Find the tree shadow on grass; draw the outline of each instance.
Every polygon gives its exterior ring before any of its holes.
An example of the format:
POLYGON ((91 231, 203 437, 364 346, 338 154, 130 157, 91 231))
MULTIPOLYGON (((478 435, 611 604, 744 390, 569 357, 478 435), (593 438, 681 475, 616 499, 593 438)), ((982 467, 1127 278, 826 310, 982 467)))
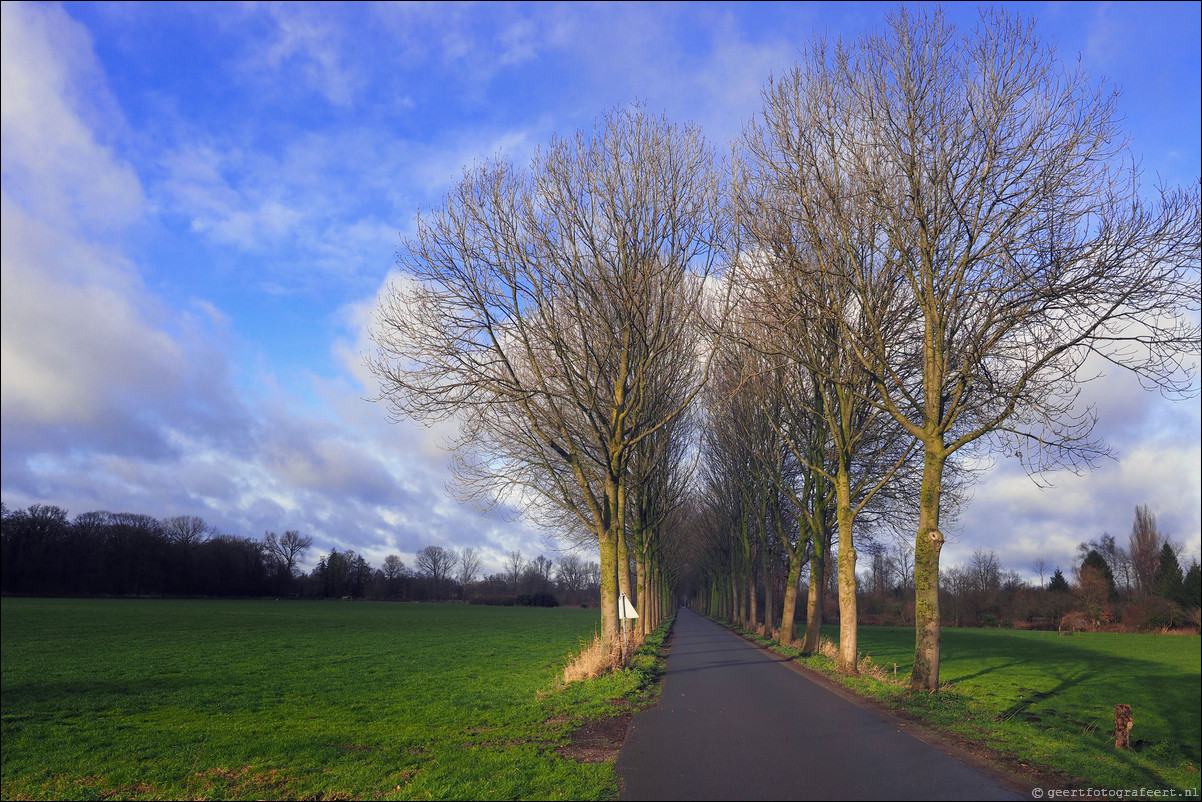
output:
MULTIPOLYGON (((1183 661, 1154 656, 1163 653, 1160 642, 1139 640, 1153 635, 1060 637, 1053 633, 1021 633, 1006 631, 945 629, 943 639, 941 679, 970 699, 978 712, 1011 729, 1019 737, 1028 731, 1032 742, 1054 738, 1066 749, 1080 749, 1111 765, 1110 773, 1126 782, 1162 787, 1168 780, 1164 773, 1197 770, 1202 741, 1197 722, 1199 699, 1198 673, 1173 668, 1183 661), (1112 733, 1114 705, 1132 704, 1136 720, 1132 751, 1114 751, 1112 733)), ((901 634, 880 630, 873 652, 896 653, 901 634)))

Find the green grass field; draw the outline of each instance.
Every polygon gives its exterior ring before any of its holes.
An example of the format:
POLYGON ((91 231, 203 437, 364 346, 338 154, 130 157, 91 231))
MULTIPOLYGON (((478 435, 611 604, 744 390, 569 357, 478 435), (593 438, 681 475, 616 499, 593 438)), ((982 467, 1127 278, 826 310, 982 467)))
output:
MULTIPOLYGON (((1070 787, 1123 789, 1142 788, 1190 790, 1197 797, 1202 746, 1202 645, 1198 636, 1141 634, 1087 633, 1062 638, 1057 633, 985 629, 943 629, 940 677, 944 691, 932 697, 865 679, 840 678, 848 686, 941 728, 981 742, 1017 762, 1036 766, 1070 787), (1114 706, 1121 703, 1133 706, 1132 750, 1116 751, 1113 740, 1114 706)), ((859 650, 892 676, 895 663, 899 680, 908 680, 914 653, 914 631, 910 628, 862 627, 859 632, 859 650)), ((833 667, 825 658, 809 657, 800 661, 834 676, 833 667)), ((827 637, 837 642, 837 628, 830 628, 827 637)))
POLYGON ((582 719, 615 713, 607 700, 635 693, 639 680, 630 673, 555 690, 561 665, 600 624, 596 610, 296 601, 82 600, 5 598, 2 602, 2 794, 5 799, 167 798, 600 799, 617 794, 613 764, 579 764, 553 751, 582 719))
MULTIPOLYGON (((558 669, 600 621, 596 611, 339 602, 2 599, 2 796, 6 799, 180 798, 607 799, 618 793, 612 763, 579 764, 554 751, 582 720, 617 713, 611 699, 636 695, 644 678, 630 671, 595 682, 557 688, 558 669)), ((1071 787, 1197 790, 1202 737, 1202 654, 1198 636, 1034 633, 999 630, 943 630, 943 692, 932 697, 862 678, 840 680, 937 727, 978 741, 1071 787), (1132 704, 1136 722, 1131 751, 1114 751, 1110 731, 1115 703, 1132 704)), ((907 677, 913 652, 913 630, 865 627, 860 630, 860 649, 891 674, 907 677)), ((801 662, 830 673, 826 658, 808 657, 801 662)))

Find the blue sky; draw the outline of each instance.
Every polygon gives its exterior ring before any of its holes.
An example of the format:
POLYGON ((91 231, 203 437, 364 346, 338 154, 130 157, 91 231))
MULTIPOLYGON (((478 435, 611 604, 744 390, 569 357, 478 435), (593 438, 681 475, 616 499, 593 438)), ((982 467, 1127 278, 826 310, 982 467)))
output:
MULTIPOLYGON (((847 38, 881 25, 891 3, 474 4, 24 4, 3 4, 2 495, 8 507, 58 503, 74 514, 96 509, 202 517, 225 532, 254 536, 296 528, 315 537, 314 553, 353 547, 376 565, 391 552, 408 562, 423 545, 477 546, 491 572, 509 550, 552 554, 540 532, 457 504, 443 488, 449 476, 437 431, 388 423, 363 362, 371 313, 417 210, 436 205, 463 166, 504 152, 520 163, 554 134, 570 134, 613 107, 639 101, 677 121, 695 121, 720 148, 757 112, 767 78, 788 69, 815 31, 847 38)), ((1168 402, 1113 374, 1084 388, 1101 412, 1100 429, 1121 457, 1084 477, 1060 476, 1045 490, 1003 463, 977 487, 944 553, 946 566, 965 561, 975 547, 995 549, 1007 567, 1031 575, 1035 558, 1069 569, 1077 542, 1109 532, 1125 540, 1136 504, 1150 504, 1164 529, 1194 557, 1200 552, 1200 402, 1168 402)), ((1061 55, 1114 82, 1146 183, 1189 184, 1200 177, 1200 4, 1016 3, 1006 9, 1032 17, 1061 55)), ((971 27, 976 6, 949 5, 948 17, 971 27)))

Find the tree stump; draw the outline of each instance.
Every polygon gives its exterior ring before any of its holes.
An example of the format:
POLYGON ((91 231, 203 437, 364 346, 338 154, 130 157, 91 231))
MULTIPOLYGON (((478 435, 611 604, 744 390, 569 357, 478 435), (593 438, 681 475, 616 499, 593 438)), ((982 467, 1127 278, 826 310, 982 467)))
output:
POLYGON ((1134 724, 1131 706, 1126 704, 1119 704, 1115 706, 1115 748, 1120 749, 1129 748, 1129 740, 1130 732, 1134 724))

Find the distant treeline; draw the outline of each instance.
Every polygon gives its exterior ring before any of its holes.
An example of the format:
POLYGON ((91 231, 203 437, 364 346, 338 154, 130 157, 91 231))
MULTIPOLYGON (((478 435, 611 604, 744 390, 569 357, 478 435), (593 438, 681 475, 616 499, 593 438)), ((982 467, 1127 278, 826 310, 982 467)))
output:
MULTIPOLYGON (((1112 629, 1143 631, 1198 627, 1202 624, 1202 569, 1196 559, 1183 568, 1180 558, 1181 547, 1159 530, 1154 515, 1146 505, 1138 507, 1126 546, 1110 533, 1078 545, 1077 561, 1068 576, 1058 567, 1046 578, 1048 567, 1042 559, 1034 562, 1041 581, 1036 586, 1024 581, 1016 571, 1004 569, 995 551, 977 548, 967 564, 941 570, 940 613, 943 626, 991 626, 1052 629, 1065 626, 1089 629, 1112 629)), ((913 626, 912 553, 900 543, 891 548, 864 549, 871 556, 867 571, 858 579, 860 623, 913 626)))
POLYGON ((486 600, 490 603, 548 603, 547 596, 562 604, 596 604, 599 597, 599 567, 570 554, 553 561, 541 555, 527 562, 518 551, 508 555, 505 572, 479 578, 483 561, 473 547, 459 551, 431 545, 418 552, 414 569, 405 565, 399 555, 388 555, 379 568, 352 550, 322 553, 314 570, 306 573, 298 567, 313 539, 294 531, 254 538, 220 533, 195 515, 160 519, 136 513, 87 512, 70 519, 66 510, 53 505, 35 505, 15 511, 0 503, 0 591, 9 594, 105 596, 300 597, 425 601, 430 600, 486 600))

